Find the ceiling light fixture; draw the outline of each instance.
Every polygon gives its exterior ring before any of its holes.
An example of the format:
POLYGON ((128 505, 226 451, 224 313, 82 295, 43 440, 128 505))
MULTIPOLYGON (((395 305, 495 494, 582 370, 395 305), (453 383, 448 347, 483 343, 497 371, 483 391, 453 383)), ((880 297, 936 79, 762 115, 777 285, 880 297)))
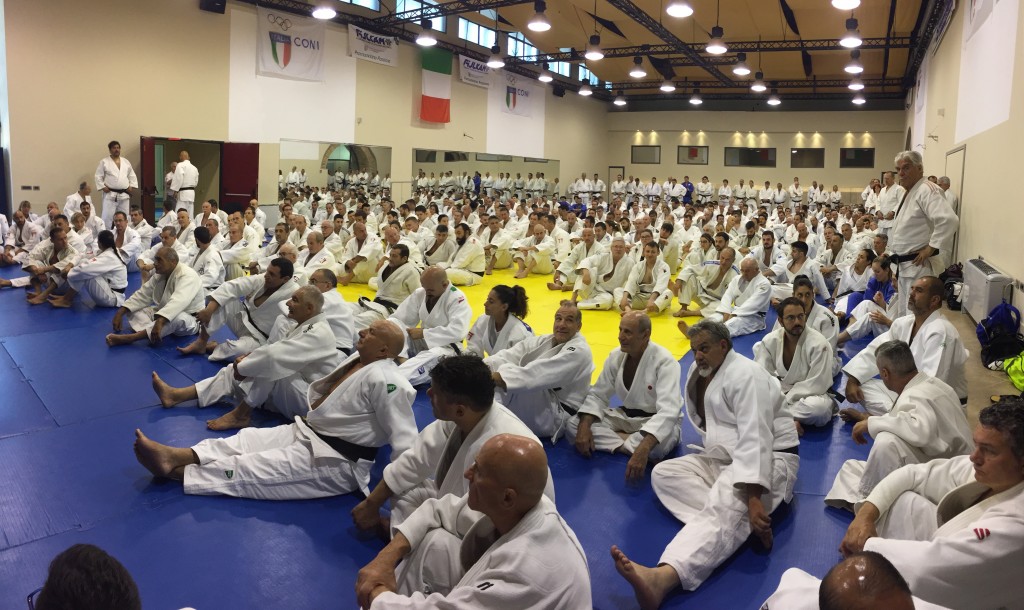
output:
POLYGON ((551 24, 545 14, 546 6, 546 2, 543 0, 536 0, 534 3, 535 11, 534 15, 527 24, 528 29, 535 32, 544 32, 551 29, 551 24))
POLYGON ((853 10, 859 7, 861 3, 861 0, 831 0, 831 4, 836 8, 842 10, 853 10))
POLYGON ((700 89, 697 82, 696 83, 689 101, 690 105, 700 106, 703 102, 700 93, 700 89))
POLYGON ((866 100, 862 93, 858 93, 852 98, 852 103, 858 105, 862 105, 866 103, 866 100))
POLYGON ((627 105, 627 101, 621 89, 618 94, 614 99, 613 104, 617 106, 623 106, 627 105))
POLYGON ((691 16, 694 12, 694 11, 690 3, 684 0, 671 0, 666 8, 666 12, 670 17, 683 18, 691 16))
POLYGON ((771 94, 767 100, 767 104, 773 106, 777 106, 781 104, 781 100, 778 95, 778 91, 776 87, 771 89, 771 94))
POLYGON ((416 38, 416 43, 421 46, 428 47, 436 45, 437 41, 432 32, 432 25, 430 19, 422 19, 421 24, 422 30, 416 38))
POLYGON ((321 20, 329 20, 334 18, 337 14, 335 10, 329 6, 322 4, 316 7, 311 13, 314 18, 321 20))
POLYGON ((844 68, 845 72, 852 74, 859 74, 864 71, 864 67, 859 60, 860 54, 859 50, 856 49, 851 52, 851 61, 844 68))
POLYGON ((847 31, 840 41, 840 45, 847 48, 855 48, 860 46, 863 42, 858 30, 858 20, 852 17, 846 20, 846 25, 847 31))
POLYGON ((724 36, 724 29, 719 25, 720 19, 720 0, 717 2, 716 17, 716 24, 711 31, 711 38, 708 43, 705 50, 709 53, 715 55, 723 54, 727 52, 727 48, 722 39, 724 36))
POLYGON ((667 93, 672 92, 676 90, 676 86, 672 81, 668 80, 664 80, 660 87, 660 90, 667 93))
POLYGON ((741 52, 737 54, 737 58, 738 62, 733 66, 732 71, 736 76, 747 76, 752 72, 746 61, 746 54, 741 52))
POLYGON ((763 79, 764 77, 763 72, 759 71, 755 75, 755 81, 751 85, 751 90, 757 93, 762 93, 766 91, 767 87, 763 79))
POLYGON ((643 67, 643 62, 642 57, 638 55, 634 58, 633 62, 634 66, 629 73, 630 76, 634 78, 643 78, 647 76, 647 72, 643 67))
POLYGON ((578 94, 585 97, 593 95, 593 90, 588 82, 584 80, 582 85, 578 91, 578 94))
POLYGON ((604 54, 600 47, 600 37, 597 33, 589 37, 590 38, 584 55, 587 60, 594 61, 601 60, 604 56, 604 54))
POLYGON ((547 63, 543 63, 543 68, 538 78, 539 81, 545 83, 549 83, 553 81, 553 76, 549 71, 549 67, 547 63))
POLYGON ((501 69, 506 64, 500 54, 501 50, 499 45, 496 44, 490 48, 492 53, 487 62, 487 67, 494 69, 501 69))
POLYGON ((860 91, 864 89, 865 85, 863 81, 859 78, 855 78, 850 81, 848 88, 854 91, 860 91))

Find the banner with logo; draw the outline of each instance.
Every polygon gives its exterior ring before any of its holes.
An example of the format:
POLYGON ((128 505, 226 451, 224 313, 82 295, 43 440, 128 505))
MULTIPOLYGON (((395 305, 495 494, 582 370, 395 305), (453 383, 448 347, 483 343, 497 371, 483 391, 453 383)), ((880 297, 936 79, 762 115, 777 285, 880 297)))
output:
POLYGON ((486 63, 464 55, 458 55, 460 80, 465 83, 475 86, 485 88, 490 88, 491 78, 490 76, 491 70, 486 63))
POLYGON ((386 36, 349 24, 349 55, 363 60, 394 67, 398 65, 398 38, 386 36))
POLYGON ((529 117, 533 112, 533 97, 536 93, 536 89, 530 84, 533 80, 506 71, 502 71, 495 77, 496 85, 503 93, 504 103, 501 107, 501 111, 510 114, 529 117))
POLYGON ((257 75, 307 81, 325 81, 326 52, 325 46, 326 28, 324 22, 258 7, 257 75))

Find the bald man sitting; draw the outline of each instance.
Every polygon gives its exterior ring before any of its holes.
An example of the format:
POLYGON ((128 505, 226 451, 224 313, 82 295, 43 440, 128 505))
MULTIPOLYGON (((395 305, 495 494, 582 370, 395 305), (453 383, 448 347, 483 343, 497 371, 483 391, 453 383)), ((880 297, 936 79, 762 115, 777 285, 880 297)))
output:
POLYGON ((592 607, 589 572, 584 552, 571 529, 544 494, 548 473, 545 452, 536 440, 503 433, 485 442, 465 476, 469 482, 469 492, 461 498, 453 495, 427 501, 399 527, 394 539, 359 573, 356 588, 359 606, 372 610, 395 608, 481 608, 580 609, 592 607), (467 508, 485 515, 470 526, 455 518, 467 508))
POLYGON ((228 438, 207 439, 190 448, 175 448, 155 442, 136 429, 135 453, 138 459, 154 476, 183 482, 186 494, 217 495, 279 500, 325 497, 361 490, 368 494, 369 475, 379 447, 391 444, 393 459, 397 459, 414 441, 417 431, 411 408, 416 393, 397 371, 394 359, 403 347, 403 334, 400 328, 387 321, 378 321, 360 333, 357 351, 329 375, 313 383, 308 392, 309 408, 304 418, 296 415, 294 423, 268 428, 247 428, 228 438))
POLYGON ((194 315, 203 308, 204 292, 201 280, 197 273, 186 264, 179 262, 177 251, 166 246, 157 251, 154 263, 155 274, 118 308, 112 321, 113 333, 106 335, 107 346, 126 345, 145 338, 152 345, 159 344, 163 337, 171 334, 182 336, 197 334, 199 325, 194 315), (135 332, 120 334, 124 327, 123 318, 128 314, 128 327, 135 332))
POLYGON ((209 428, 215 430, 242 428, 249 426, 253 408, 264 407, 290 418, 303 415, 308 409, 306 395, 310 382, 331 373, 338 361, 334 332, 322 311, 324 298, 316 287, 306 285, 293 292, 285 305, 292 324, 278 324, 267 343, 238 358, 214 376, 184 388, 171 388, 153 372, 153 386, 164 407, 171 407, 184 401, 198 399, 198 407, 209 406, 229 397, 239 401, 234 409, 221 417, 207 422, 209 428))

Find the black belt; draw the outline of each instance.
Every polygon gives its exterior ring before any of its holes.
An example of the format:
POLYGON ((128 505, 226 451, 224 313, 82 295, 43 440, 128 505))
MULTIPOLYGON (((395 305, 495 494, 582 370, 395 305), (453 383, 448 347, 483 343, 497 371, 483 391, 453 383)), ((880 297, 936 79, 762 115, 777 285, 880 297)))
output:
POLYGON ((125 293, 126 289, 127 288, 115 288, 111 287, 111 290, 118 293, 123 294, 125 293))
POLYGON ((799 455, 798 445, 789 448, 781 449, 773 449, 774 452, 791 454, 795 455, 799 455))
MULTIPOLYGON (((904 262, 913 261, 920 254, 920 250, 909 253, 900 255, 898 254, 890 255, 890 262, 892 263, 899 264, 904 262)), ((935 256, 940 251, 936 249, 931 256, 935 256)))
POLYGON ((639 409, 628 408, 624 406, 620 408, 625 414, 632 418, 643 417, 651 417, 655 414, 639 409))
POLYGON ((194 191, 196 187, 192 186, 194 187, 182 187, 178 189, 178 192, 185 191, 194 191))
POLYGON ((564 403, 559 403, 560 407, 572 416, 576 416, 579 410, 575 408, 569 406, 564 403))
POLYGON ((111 192, 118 194, 124 194, 128 192, 128 190, 126 189, 116 189, 108 187, 111 192))
POLYGON ((353 462, 363 460, 373 462, 376 458, 379 448, 363 446, 349 442, 337 437, 326 436, 318 432, 313 428, 308 426, 308 422, 303 419, 311 431, 321 440, 344 457, 353 462))
POLYGON ((389 313, 393 313, 398 307, 398 305, 392 302, 378 297, 379 298, 374 298, 372 302, 378 303, 388 309, 389 313))
POLYGON ((470 272, 480 277, 484 277, 484 272, 472 272, 472 271, 470 272))

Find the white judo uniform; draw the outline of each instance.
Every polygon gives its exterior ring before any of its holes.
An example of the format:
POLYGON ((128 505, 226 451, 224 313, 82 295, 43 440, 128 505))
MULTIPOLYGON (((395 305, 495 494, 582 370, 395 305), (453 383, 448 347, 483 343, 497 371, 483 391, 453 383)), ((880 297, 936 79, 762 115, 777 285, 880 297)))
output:
POLYGON ((592 607, 590 577, 585 553, 571 528, 558 513, 554 503, 544 496, 507 534, 499 535, 490 519, 484 517, 470 524, 458 518, 464 513, 468 498, 451 495, 426 503, 399 528, 411 544, 413 552, 397 569, 398 593, 384 593, 375 598, 370 610, 409 608, 466 609, 483 608, 580 609, 592 607), (422 578, 424 567, 439 571, 446 562, 452 584, 446 591, 422 578), (460 544, 443 543, 444 552, 440 554, 437 539, 462 539, 460 544))
POLYGON ((557 244, 549 234, 539 241, 532 234, 515 243, 513 254, 513 260, 520 260, 528 265, 531 261, 535 262, 531 273, 538 274, 551 274, 553 270, 552 258, 556 255, 557 244), (537 250, 532 250, 524 253, 517 248, 530 248, 535 246, 537 250))
POLYGON ((630 296, 630 305, 634 310, 645 310, 652 295, 656 293, 655 304, 660 312, 664 311, 671 302, 673 295, 668 286, 671 276, 671 271, 668 264, 658 257, 648 279, 646 261, 642 259, 635 263, 623 287, 614 289, 613 294, 613 302, 616 309, 621 311, 621 300, 627 292, 630 296))
MULTIPOLYGON (((468 492, 468 482, 464 474, 472 465, 483 444, 492 437, 507 433, 535 439, 540 442, 524 423, 504 406, 494 403, 484 416, 465 437, 454 423, 437 419, 424 428, 416 438, 411 448, 383 469, 383 480, 395 495, 391 501, 391 525, 393 531, 426 500, 452 495, 460 498, 468 492)), ((467 508, 463 518, 474 522, 483 515, 467 508)), ((554 486, 549 473, 545 494, 554 501, 554 486)))
POLYGON ((769 515, 781 504, 792 499, 799 463, 795 450, 799 442, 794 422, 782 406, 782 394, 779 382, 753 361, 731 350, 706 389, 703 399, 706 421, 698 417, 694 383, 699 377, 695 363, 688 372, 685 403, 687 415, 704 440, 703 451, 665 461, 655 466, 651 478, 655 493, 666 508, 686 525, 667 546, 658 563, 670 565, 676 572, 683 590, 694 590, 709 577, 713 570, 734 553, 751 534, 744 484, 758 484, 767 491, 761 498, 769 515))
POLYGON ((449 261, 437 265, 445 270, 450 283, 457 285, 473 286, 481 282, 486 265, 486 259, 483 246, 477 238, 469 236, 461 246, 456 243, 456 249, 449 261))
POLYGON ((204 250, 189 257, 189 265, 200 277, 204 290, 204 295, 209 296, 222 285, 225 279, 225 269, 220 250, 211 244, 204 250))
MULTIPOLYGON (((819 610, 819 592, 821 585, 821 580, 798 568, 789 568, 783 573, 778 587, 774 593, 761 605, 760 610, 819 610)), ((947 610, 945 606, 936 605, 914 597, 913 606, 915 610, 947 610)))
POLYGON ((844 372, 860 381, 864 397, 863 406, 869 414, 877 415, 889 412, 897 396, 885 388, 881 380, 874 378, 878 373, 875 357, 876 350, 884 342, 897 339, 909 343, 918 371, 943 380, 952 387, 964 405, 967 397, 968 386, 964 367, 968 354, 955 327, 942 315, 941 310, 936 310, 923 323, 915 336, 911 338, 915 317, 911 314, 895 319, 887 332, 877 336, 842 368, 844 372))
POLYGON ((528 338, 535 337, 532 328, 518 317, 510 315, 502 329, 498 332, 491 316, 482 313, 476 320, 467 335, 465 352, 485 358, 508 348, 528 338))
POLYGON ((794 268, 794 262, 791 257, 772 266, 771 270, 775 272, 772 298, 782 300, 792 295, 793 291, 792 282, 799 276, 804 275, 814 284, 815 294, 824 298, 828 298, 830 293, 821 271, 821 265, 815 259, 807 258, 799 269, 794 268))
POLYGON ((254 303, 265 291, 265 277, 261 275, 243 277, 223 283, 209 297, 220 305, 212 317, 206 331, 212 334, 226 324, 237 338, 219 342, 209 357, 211 361, 227 360, 252 351, 267 342, 284 304, 299 287, 293 279, 286 282, 258 306, 254 303))
MULTIPOLYGON (((280 500, 325 497, 361 490, 366 493, 376 448, 390 443, 393 461, 412 445, 416 435, 416 427, 411 408, 416 393, 397 371, 394 361, 377 360, 353 373, 315 409, 308 411, 305 418, 296 417, 294 423, 268 428, 245 428, 232 437, 207 439, 192 447, 201 463, 185 467, 184 488, 186 494, 219 495, 280 500)), ((307 397, 308 404, 314 404, 331 386, 322 379, 311 384, 307 397)), ((358 362, 359 355, 353 354, 338 369, 349 368, 358 362)))
POLYGON ((835 400, 827 393, 833 382, 832 368, 833 353, 827 339, 807 324, 797 341, 791 364, 787 368, 784 361, 784 346, 785 330, 778 326, 753 347, 755 361, 780 382, 784 396, 783 409, 802 424, 813 426, 823 426, 832 419, 836 408, 835 400))
POLYGON ((590 389, 590 381, 594 366, 591 350, 585 338, 578 333, 571 340, 559 345, 553 345, 553 335, 531 336, 504 350, 484 359, 492 371, 499 373, 506 385, 506 389, 497 389, 497 399, 514 413, 537 435, 557 442, 568 419, 580 409, 590 389))
POLYGON ((574 288, 577 293, 578 300, 577 305, 579 309, 594 309, 607 310, 612 308, 614 304, 614 292, 624 286, 633 270, 634 263, 631 257, 625 255, 616 263, 611 252, 606 251, 582 261, 577 271, 578 276, 574 288), (586 269, 590 272, 591 284, 584 284, 582 270, 586 269))
POLYGON ((253 408, 262 407, 279 413, 290 419, 305 414, 308 410, 306 395, 310 383, 329 374, 337 366, 339 354, 335 347, 334 333, 322 312, 300 325, 282 315, 283 322, 276 326, 268 342, 249 352, 240 364, 229 364, 212 377, 197 382, 198 406, 205 407, 230 397, 237 401, 243 400, 253 408), (240 381, 234 377, 235 371, 246 378, 240 381))
MULTIPOLYGON (((591 425, 594 447, 598 450, 613 452, 622 447, 631 454, 644 438, 642 433, 652 434, 659 441, 649 454, 650 459, 658 460, 674 449, 679 440, 682 411, 682 396, 680 390, 680 365, 668 350, 651 341, 641 357, 632 384, 627 388, 622 377, 627 356, 617 347, 610 352, 596 383, 590 388, 578 414, 588 414, 598 418, 591 425), (623 407, 608 408, 613 394, 622 399, 623 407), (624 442, 618 431, 630 434, 624 442)), ((570 441, 575 442, 579 421, 577 416, 569 419, 566 428, 570 441)))
POLYGON ((354 236, 347 242, 341 260, 337 261, 343 273, 348 272, 345 266, 350 260, 356 257, 364 257, 362 261, 354 265, 351 271, 353 275, 351 282, 365 284, 374 276, 378 262, 383 254, 383 248, 381 240, 375 235, 368 233, 361 245, 354 236))
POLYGON ((1024 608, 1024 579, 1020 579, 1020 567, 1024 561, 1024 483, 982 500, 989 487, 977 482, 969 456, 959 456, 901 468, 881 481, 867 499, 879 509, 882 515, 877 525, 879 536, 867 539, 864 550, 879 552, 892 562, 919 598, 954 608, 1024 608))
POLYGON ((376 275, 376 297, 372 300, 361 296, 354 305, 356 331, 366 328, 375 321, 385 319, 420 286, 420 271, 410 261, 394 269, 387 265, 382 266, 376 275))
POLYGON ((83 258, 72 268, 67 277, 67 282, 70 287, 90 299, 96 306, 105 307, 120 307, 125 301, 125 292, 127 285, 127 269, 125 263, 113 249, 108 249, 92 257, 83 258))
POLYGON ((180 336, 196 334, 199 330, 199 325, 193 314, 204 307, 204 293, 199 275, 183 262, 179 262, 169 275, 155 274, 124 302, 123 306, 129 311, 128 322, 131 328, 137 332, 142 331, 149 333, 155 324, 155 317, 159 316, 167 320, 162 329, 161 338, 171 334, 180 336))
POLYGON ((489 261, 493 256, 494 260, 493 269, 505 269, 511 266, 512 262, 512 257, 510 249, 512 246, 514 238, 508 230, 503 229, 499 229, 496 233, 492 234, 489 228, 485 228, 480 238, 483 246, 491 246, 490 254, 486 260, 489 261))
POLYGON ((437 300, 432 309, 427 309, 425 288, 420 287, 399 305, 389 318, 403 329, 420 327, 424 330, 422 339, 411 340, 406 333, 406 351, 408 359, 399 366, 399 372, 415 386, 428 382, 430 371, 441 357, 458 354, 470 326, 472 310, 464 294, 456 287, 450 285, 437 300))
POLYGON ((597 241, 588 249, 587 244, 581 241, 573 247, 563 261, 559 263, 555 271, 563 275, 562 282, 566 285, 572 285, 577 281, 578 275, 577 270, 581 268, 584 261, 589 258, 604 252, 608 249, 597 241))
POLYGON ((745 335, 764 330, 766 326, 765 319, 771 303, 772 283, 765 277, 759 273, 749 282, 740 275, 735 276, 730 282, 724 293, 717 309, 709 318, 720 321, 725 317, 720 314, 731 314, 730 319, 723 321, 733 337, 745 335))
MULTIPOLYGON (((910 190, 898 205, 889 236, 888 247, 892 253, 903 256, 914 253, 927 246, 937 249, 938 253, 922 265, 915 265, 911 259, 898 265, 898 292, 902 295, 909 295, 914 281, 920 277, 930 275, 938 276, 950 262, 950 251, 959 220, 947 202, 941 188, 925 179, 920 179, 910 190)), ((899 305, 898 316, 907 311, 905 296, 899 305)))
POLYGON ((130 195, 126 192, 128 188, 138 188, 138 180, 130 162, 123 157, 119 157, 119 161, 115 162, 110 156, 102 158, 94 175, 96 191, 102 194, 102 218, 106 226, 112 226, 113 216, 116 211, 121 211, 128 215, 130 204, 130 195), (110 189, 110 192, 102 192, 105 187, 110 189))
MULTIPOLYGON (((679 295, 679 303, 686 306, 695 301, 700 305, 700 311, 703 316, 710 317, 717 313, 725 293, 731 282, 739 273, 738 268, 734 265, 730 267, 715 287, 711 287, 718 276, 721 266, 719 260, 709 260, 702 263, 696 274, 692 275, 684 282, 679 295)), ((681 271, 680 277, 684 276, 681 271)))
POLYGON ((877 484, 890 473, 907 464, 924 463, 936 458, 949 458, 970 453, 974 445, 970 427, 955 391, 943 381, 919 372, 907 385, 897 399, 889 413, 867 418, 868 430, 874 441, 866 461, 848 459, 842 466, 825 501, 826 505, 851 509, 869 495, 877 484))

